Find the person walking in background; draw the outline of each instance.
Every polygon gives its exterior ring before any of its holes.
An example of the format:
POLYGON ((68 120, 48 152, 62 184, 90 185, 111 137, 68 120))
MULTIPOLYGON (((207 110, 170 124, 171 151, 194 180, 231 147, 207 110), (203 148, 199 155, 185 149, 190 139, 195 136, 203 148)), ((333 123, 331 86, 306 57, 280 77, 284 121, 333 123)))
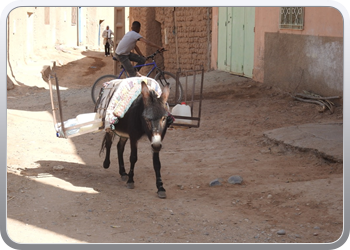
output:
POLYGON ((139 41, 156 48, 161 51, 165 49, 156 44, 144 38, 139 34, 141 27, 141 23, 135 20, 132 24, 131 31, 125 34, 119 43, 117 47, 115 52, 117 60, 121 63, 127 72, 129 77, 140 76, 139 72, 140 66, 136 72, 131 63, 131 61, 137 62, 137 65, 141 65, 145 63, 146 59, 136 44, 138 40, 139 41), (134 48, 137 54, 131 52, 134 48))
POLYGON ((106 57, 110 55, 111 34, 112 35, 114 34, 112 30, 108 28, 110 27, 107 25, 105 30, 103 31, 102 36, 104 38, 103 43, 105 47, 105 55, 106 57))

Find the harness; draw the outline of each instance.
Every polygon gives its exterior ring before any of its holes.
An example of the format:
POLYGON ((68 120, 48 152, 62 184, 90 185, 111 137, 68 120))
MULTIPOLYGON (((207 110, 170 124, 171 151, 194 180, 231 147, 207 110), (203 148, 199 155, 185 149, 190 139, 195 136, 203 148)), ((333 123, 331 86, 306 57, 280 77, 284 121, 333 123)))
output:
POLYGON ((107 109, 111 99, 117 89, 119 85, 122 80, 117 79, 119 80, 115 80, 108 82, 106 82, 104 87, 100 90, 98 99, 97 99, 95 107, 94 112, 97 112, 102 119, 103 125, 99 128, 104 130, 105 126, 105 121, 107 109))
POLYGON ((162 91, 157 81, 151 78, 145 77, 131 77, 133 78, 119 79, 111 80, 110 82, 106 82, 100 92, 95 107, 95 111, 99 114, 102 119, 103 125, 99 128, 107 131, 112 130, 114 134, 123 138, 127 138, 117 134, 114 126, 118 123, 119 119, 123 118, 125 114, 128 110, 136 98, 140 95, 141 91, 141 82, 145 82, 150 90, 154 90, 158 97, 161 95, 162 91))

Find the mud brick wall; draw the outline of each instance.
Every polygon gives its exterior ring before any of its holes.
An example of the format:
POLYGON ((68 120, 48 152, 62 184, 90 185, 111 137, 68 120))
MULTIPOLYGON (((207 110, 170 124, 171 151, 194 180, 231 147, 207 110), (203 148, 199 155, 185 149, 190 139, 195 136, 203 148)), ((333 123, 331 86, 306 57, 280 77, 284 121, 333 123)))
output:
MULTIPOLYGON (((129 19, 130 27, 125 28, 131 30, 131 24, 135 21, 139 21, 141 24, 141 29, 140 34, 146 39, 151 41, 160 46, 162 46, 161 26, 159 22, 155 21, 155 15, 156 7, 131 7, 130 10, 129 19)), ((156 48, 143 44, 145 43, 138 42, 137 44, 142 52, 144 56, 148 56, 156 51, 156 48)), ((157 66, 164 68, 163 57, 160 55, 156 57, 157 66)), ((151 67, 141 69, 141 74, 147 74, 151 67)), ((155 77, 154 73, 151 77, 155 77)))
MULTIPOLYGON (((211 33, 211 22, 212 8, 204 7, 130 7, 130 24, 136 20, 141 22, 141 29, 140 33, 145 38, 154 42, 164 47, 168 50, 164 54, 164 59, 161 55, 156 58, 156 62, 172 73, 176 73, 178 69, 185 70, 199 69, 202 65, 205 71, 210 70, 211 33)), ((154 52, 154 48, 140 43, 138 44, 143 53, 148 55, 154 52)))

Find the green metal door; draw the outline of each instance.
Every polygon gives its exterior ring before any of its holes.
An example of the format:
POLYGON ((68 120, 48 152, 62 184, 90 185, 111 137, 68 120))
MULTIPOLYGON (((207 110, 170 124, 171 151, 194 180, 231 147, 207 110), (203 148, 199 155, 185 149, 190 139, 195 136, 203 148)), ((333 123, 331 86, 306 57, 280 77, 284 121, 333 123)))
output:
POLYGON ((218 69, 221 70, 230 72, 252 78, 253 76, 254 50, 254 37, 255 15, 255 7, 219 7, 219 13, 218 56, 218 69))

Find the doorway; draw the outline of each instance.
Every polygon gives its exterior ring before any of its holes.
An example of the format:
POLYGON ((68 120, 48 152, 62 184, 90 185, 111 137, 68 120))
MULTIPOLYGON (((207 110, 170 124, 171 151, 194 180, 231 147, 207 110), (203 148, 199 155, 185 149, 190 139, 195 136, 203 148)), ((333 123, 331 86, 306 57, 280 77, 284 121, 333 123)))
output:
POLYGON ((218 69, 251 78, 253 77, 254 57, 254 39, 255 17, 255 7, 219 7, 218 40, 218 69))

